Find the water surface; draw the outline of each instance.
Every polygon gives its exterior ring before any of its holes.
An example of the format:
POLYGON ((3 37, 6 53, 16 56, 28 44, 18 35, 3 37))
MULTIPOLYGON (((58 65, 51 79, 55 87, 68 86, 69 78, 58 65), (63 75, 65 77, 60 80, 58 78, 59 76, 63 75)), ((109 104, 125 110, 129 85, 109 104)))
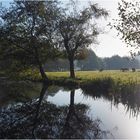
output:
POLYGON ((26 83, 23 82, 19 83, 10 83, 0 86, 1 90, 0 95, 0 138, 126 138, 133 139, 135 138, 140 139, 140 95, 139 88, 131 91, 124 91, 120 93, 113 93, 109 92, 107 93, 101 92, 97 94, 90 89, 90 90, 67 88, 55 86, 51 86, 43 85, 39 83, 26 83))

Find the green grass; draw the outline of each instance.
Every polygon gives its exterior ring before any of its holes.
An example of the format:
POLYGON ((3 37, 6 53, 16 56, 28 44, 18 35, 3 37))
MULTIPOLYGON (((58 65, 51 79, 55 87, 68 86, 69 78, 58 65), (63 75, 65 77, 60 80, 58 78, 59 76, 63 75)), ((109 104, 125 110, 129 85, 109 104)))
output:
MULTIPOLYGON (((132 84, 130 83, 140 84, 140 72, 136 71, 138 72, 123 72, 115 70, 109 70, 101 72, 97 71, 77 71, 76 73, 76 77, 75 81, 77 81, 81 83, 84 82, 84 83, 87 82, 93 81, 98 79, 99 80, 105 79, 107 78, 111 78, 113 81, 118 83, 118 82, 126 84, 132 84)), ((51 80, 67 80, 65 79, 73 80, 69 78, 69 72, 47 72, 48 75, 51 80)))
MULTIPOLYGON (((140 73, 139 71, 135 72, 123 72, 115 70, 107 70, 102 72, 96 71, 79 71, 75 72, 76 76, 76 78, 75 79, 69 78, 69 72, 46 72, 46 73, 50 80, 50 83, 55 85, 64 86, 70 88, 81 88, 82 90, 92 94, 111 93, 119 93, 132 93, 136 91, 135 89, 138 89, 135 87, 139 87, 140 83, 140 73)), ((36 69, 35 71, 31 70, 27 70, 22 72, 17 75, 13 74, 11 78, 12 78, 19 81, 21 80, 38 81, 42 82, 42 79, 38 71, 36 69)))
MULTIPOLYGON (((46 73, 51 81, 54 81, 54 83, 62 85, 76 85, 89 84, 97 82, 105 83, 109 80, 110 82, 110 78, 115 84, 120 85, 127 85, 136 84, 140 84, 140 72, 138 71, 134 72, 128 71, 130 72, 123 72, 115 70, 105 70, 101 72, 97 71, 76 71, 75 74, 76 74, 76 78, 74 79, 69 78, 69 72, 46 72, 46 73)), ((19 74, 14 74, 9 76, 13 78, 13 79, 22 80, 23 80, 42 81, 41 77, 38 71, 36 70, 28 70, 24 71, 19 74)))

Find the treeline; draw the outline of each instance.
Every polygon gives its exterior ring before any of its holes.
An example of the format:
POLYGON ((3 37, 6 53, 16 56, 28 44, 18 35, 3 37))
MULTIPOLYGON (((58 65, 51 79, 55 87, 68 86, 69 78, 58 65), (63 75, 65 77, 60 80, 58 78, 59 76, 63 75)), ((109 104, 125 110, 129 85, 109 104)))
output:
POLYGON ((129 57, 121 57, 117 55, 116 55, 114 56, 113 56, 109 58, 104 58, 103 61, 103 65, 105 69, 112 69, 112 70, 124 68, 134 68, 139 69, 140 67, 140 63, 138 59, 133 59, 129 57))
MULTIPOLYGON (((93 50, 89 49, 87 50, 86 51, 86 58, 82 60, 75 60, 74 65, 75 63, 75 70, 96 70, 100 69, 113 70, 118 70, 122 68, 134 68, 139 69, 140 67, 140 63, 138 59, 133 59, 129 57, 120 57, 119 55, 115 55, 111 57, 101 58, 96 55, 93 50)), ((68 60, 64 59, 59 59, 52 61, 47 61, 45 67, 46 68, 50 71, 64 71, 69 70, 68 60)))

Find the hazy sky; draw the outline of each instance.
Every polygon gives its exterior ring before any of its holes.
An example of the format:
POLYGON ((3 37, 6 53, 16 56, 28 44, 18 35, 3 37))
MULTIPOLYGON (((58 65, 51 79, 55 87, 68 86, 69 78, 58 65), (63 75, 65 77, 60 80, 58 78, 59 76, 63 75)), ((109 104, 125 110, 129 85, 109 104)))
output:
POLYGON ((107 26, 108 22, 112 21, 112 19, 114 19, 118 17, 118 12, 117 8, 118 6, 118 2, 121 0, 96 0, 96 2, 104 8, 108 10, 109 10, 110 16, 106 21, 104 20, 102 20, 98 23, 100 23, 100 26, 104 26, 104 28, 106 32, 104 34, 100 34, 98 38, 99 43, 100 44, 95 47, 96 46, 92 46, 93 50, 95 51, 97 55, 101 57, 105 57, 115 55, 117 54, 121 56, 126 56, 130 55, 129 50, 130 52, 130 48, 127 48, 125 44, 126 43, 124 43, 119 39, 121 38, 117 36, 117 31, 114 29, 109 29, 111 28, 107 26))
MULTIPOLYGON (((130 55, 129 50, 131 50, 124 45, 126 44, 122 42, 117 35, 117 33, 114 28, 114 30, 109 28, 107 25, 113 18, 117 18, 117 16, 118 10, 117 12, 118 2, 121 0, 89 0, 99 4, 102 8, 104 8, 109 11, 110 15, 107 19, 108 20, 103 19, 99 20, 98 24, 99 24, 100 28, 101 26, 105 31, 105 33, 98 36, 98 40, 99 44, 93 45, 92 44, 92 48, 98 56, 103 57, 109 57, 113 55, 117 55, 117 54, 121 56, 126 56, 130 55)), ((86 5, 86 4, 88 0, 80 0, 78 1, 82 4, 80 5, 86 5)), ((6 4, 7 2, 8 4, 8 0, 0 0, 1 1, 6 4)), ((65 0, 61 0, 63 1, 65 0)))

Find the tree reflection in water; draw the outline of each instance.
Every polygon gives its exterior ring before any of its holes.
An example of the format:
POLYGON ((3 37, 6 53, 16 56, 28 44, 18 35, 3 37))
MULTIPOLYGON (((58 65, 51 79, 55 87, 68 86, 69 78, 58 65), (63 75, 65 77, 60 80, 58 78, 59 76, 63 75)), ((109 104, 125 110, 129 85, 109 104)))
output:
POLYGON ((67 112, 68 112, 66 116, 64 126, 61 133, 60 138, 92 138, 100 138, 101 136, 101 131, 99 127, 100 121, 98 120, 93 121, 88 117, 86 115, 86 111, 88 110, 88 106, 87 106, 83 104, 79 104, 75 105, 74 102, 74 100, 75 90, 71 90, 70 99, 70 104, 68 108, 67 107, 67 112))
POLYGON ((16 104, 10 107, 0 109, 0 138, 100 138, 107 132, 101 130, 99 126, 101 121, 97 120, 93 120, 86 115, 87 112, 89 108, 86 105, 82 104, 74 104, 74 97, 75 91, 71 89, 70 100, 70 105, 68 106, 57 106, 53 104, 46 101, 47 100, 42 97, 46 96, 48 87, 44 84, 42 89, 40 95, 39 99, 34 99, 25 103, 21 104, 16 104))
POLYGON ((133 86, 129 85, 131 86, 125 86, 121 88, 116 87, 113 89, 112 89, 109 91, 109 89, 106 89, 106 91, 102 91, 98 92, 96 89, 86 88, 82 88, 83 92, 83 93, 85 96, 89 96, 93 98, 99 98, 103 97, 105 99, 110 101, 111 103, 112 104, 116 106, 117 107, 119 103, 123 104, 125 108, 127 114, 128 112, 130 117, 135 117, 137 118, 140 113, 140 86, 138 85, 131 85, 133 86), (106 92, 107 90, 108 92, 106 92))

